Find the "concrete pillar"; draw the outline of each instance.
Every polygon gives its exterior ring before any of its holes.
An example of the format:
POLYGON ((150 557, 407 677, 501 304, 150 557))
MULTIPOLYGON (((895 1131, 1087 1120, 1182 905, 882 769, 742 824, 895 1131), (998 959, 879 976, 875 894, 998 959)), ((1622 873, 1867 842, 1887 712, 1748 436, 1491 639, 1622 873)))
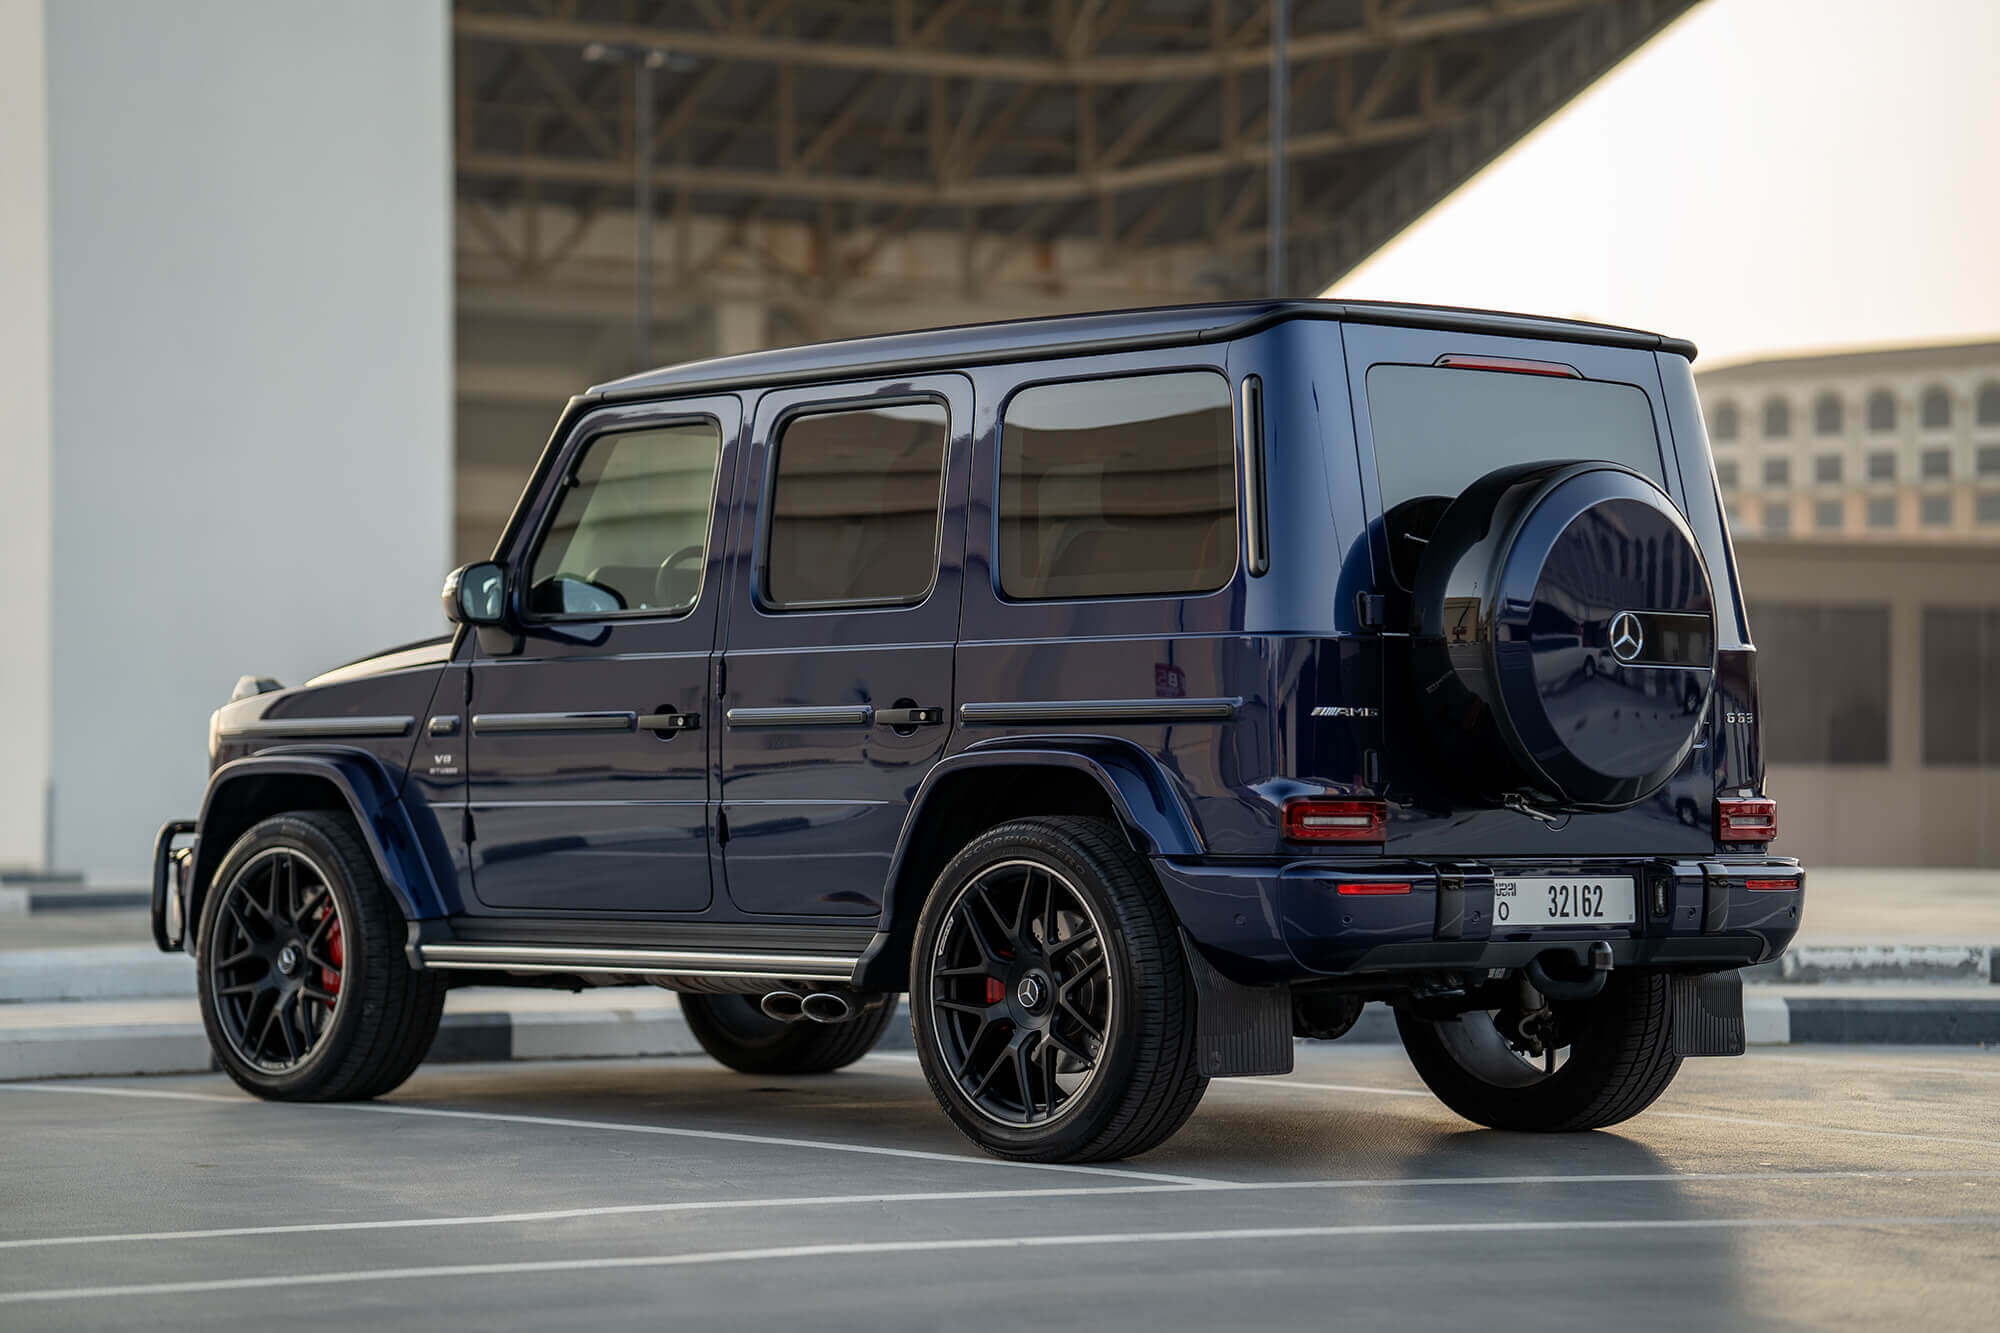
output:
POLYGON ((0 868, 44 866, 46 821, 45 794, 50 773, 51 605, 51 502, 49 224, 46 96, 42 0, 0 0, 0 399, 7 417, 0 453, 0 629, 0 704, 7 711, 0 762, 0 868))
MULTIPOLYGON (((0 585, 38 584, 50 609, 52 680, 20 697, 50 717, 55 861, 103 880, 137 881, 158 822, 194 813, 205 781, 206 720, 243 672, 273 674, 289 684, 369 651, 443 630, 436 599, 451 532, 452 283, 449 11, 445 0, 349 0, 339 5, 271 5, 262 0, 153 5, 119 0, 10 1, 0 28, 0 59, 15 67, 33 11, 44 27, 49 241, 52 573, 27 580, 11 569, 0 585)), ((22 282, 11 228, 1 282, 22 282)), ((20 212, 12 169, 0 192, 20 212)), ((17 70, 0 96, 20 97, 17 70)))

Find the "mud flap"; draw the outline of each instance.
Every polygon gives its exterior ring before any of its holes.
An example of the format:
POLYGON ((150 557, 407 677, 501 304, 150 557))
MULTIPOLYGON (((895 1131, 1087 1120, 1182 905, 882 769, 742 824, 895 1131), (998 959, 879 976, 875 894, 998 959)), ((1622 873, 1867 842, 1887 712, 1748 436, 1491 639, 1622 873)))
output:
POLYGON ((1747 1049, 1741 977, 1737 969, 1705 974, 1675 974, 1671 976, 1671 1036, 1675 1055, 1683 1057, 1743 1055, 1747 1049))
POLYGON ((1197 1057, 1201 1074, 1209 1078, 1286 1074, 1294 1069, 1291 996, 1289 986, 1250 987, 1232 981, 1214 970, 1183 930, 1181 936, 1184 956, 1197 993, 1197 1057))

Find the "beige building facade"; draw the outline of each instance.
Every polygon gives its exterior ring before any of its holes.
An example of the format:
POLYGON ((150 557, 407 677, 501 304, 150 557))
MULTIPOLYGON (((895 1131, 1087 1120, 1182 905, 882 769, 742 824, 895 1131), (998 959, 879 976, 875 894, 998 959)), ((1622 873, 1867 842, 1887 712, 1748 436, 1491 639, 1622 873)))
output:
POLYGON ((2000 540, 2000 341, 1763 359, 1696 372, 1734 532, 1741 536, 1883 541, 2000 540))

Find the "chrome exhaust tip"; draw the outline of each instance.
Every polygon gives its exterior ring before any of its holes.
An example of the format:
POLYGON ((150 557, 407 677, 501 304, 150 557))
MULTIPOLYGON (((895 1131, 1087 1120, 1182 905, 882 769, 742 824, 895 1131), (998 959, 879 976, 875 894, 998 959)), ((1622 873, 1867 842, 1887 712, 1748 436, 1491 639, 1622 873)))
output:
POLYGON ((783 1022, 795 1022, 808 1015, 804 1007, 804 998, 796 992, 788 990, 779 990, 766 993, 759 1002, 760 1009, 768 1017, 783 1022))
POLYGON ((801 1005, 805 1017, 820 1023, 839 1023, 851 1019, 855 1012, 854 1005, 844 996, 836 993, 823 991, 809 994, 803 998, 801 1005))

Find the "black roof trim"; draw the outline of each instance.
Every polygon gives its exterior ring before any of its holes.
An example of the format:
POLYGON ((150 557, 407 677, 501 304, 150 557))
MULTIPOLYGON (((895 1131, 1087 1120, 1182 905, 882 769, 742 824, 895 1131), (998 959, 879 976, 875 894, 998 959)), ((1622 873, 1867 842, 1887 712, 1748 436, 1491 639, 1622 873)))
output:
POLYGON ((650 371, 594 387, 585 397, 611 402, 756 386, 770 387, 1044 359, 1056 356, 1096 355, 1212 343, 1246 336, 1290 319, 1323 319, 1629 347, 1669 352, 1694 360, 1694 343, 1630 328, 1503 312, 1385 303, 1300 300, 1203 304, 1043 318, 915 331, 741 354, 650 371))

